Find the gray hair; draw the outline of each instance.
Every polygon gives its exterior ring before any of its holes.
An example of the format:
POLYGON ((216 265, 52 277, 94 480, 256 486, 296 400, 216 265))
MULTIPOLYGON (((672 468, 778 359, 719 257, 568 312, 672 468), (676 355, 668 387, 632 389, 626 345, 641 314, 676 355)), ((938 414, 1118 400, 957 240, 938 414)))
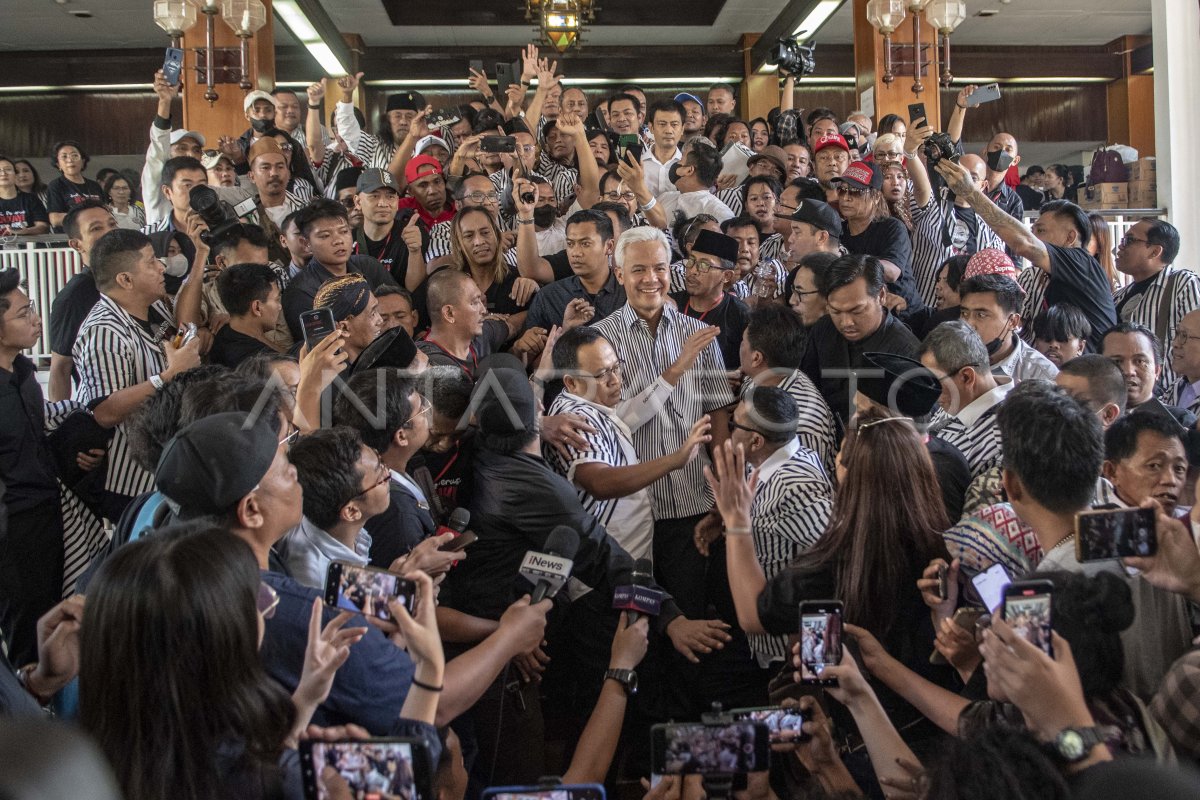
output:
POLYGON ((927 335, 921 346, 920 355, 932 354, 939 367, 948 372, 960 370, 969 365, 979 371, 990 371, 989 358, 986 347, 977 332, 966 323, 960 320, 942 322, 927 335))
POLYGON ((655 242, 661 245, 666 255, 666 259, 670 261, 671 247, 664 233, 660 230, 651 226, 638 226, 628 230, 619 237, 616 244, 614 254, 614 261, 619 268, 623 268, 625 264, 625 251, 632 244, 644 242, 655 242))

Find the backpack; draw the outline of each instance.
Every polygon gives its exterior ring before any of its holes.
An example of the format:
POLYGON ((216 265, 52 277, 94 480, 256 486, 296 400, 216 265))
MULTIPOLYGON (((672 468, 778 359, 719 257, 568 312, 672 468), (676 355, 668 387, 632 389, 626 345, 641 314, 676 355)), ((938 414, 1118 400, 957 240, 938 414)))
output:
POLYGON ((1105 147, 1094 152, 1087 181, 1088 185, 1095 185, 1100 183, 1125 182, 1129 180, 1128 170, 1120 154, 1117 150, 1105 147))

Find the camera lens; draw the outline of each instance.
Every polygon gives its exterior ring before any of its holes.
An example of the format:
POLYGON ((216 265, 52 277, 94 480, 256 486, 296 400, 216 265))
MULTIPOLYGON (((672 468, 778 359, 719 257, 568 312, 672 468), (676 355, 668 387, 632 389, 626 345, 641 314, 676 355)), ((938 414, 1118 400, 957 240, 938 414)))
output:
POLYGON ((531 192, 524 192, 526 193, 521 193, 520 198, 524 203, 534 203, 536 199, 536 195, 531 192))

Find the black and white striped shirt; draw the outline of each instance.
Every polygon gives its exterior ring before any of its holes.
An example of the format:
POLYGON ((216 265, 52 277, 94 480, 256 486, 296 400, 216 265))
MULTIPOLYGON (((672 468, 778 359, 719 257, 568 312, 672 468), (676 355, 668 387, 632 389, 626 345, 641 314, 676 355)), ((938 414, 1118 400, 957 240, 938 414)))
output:
POLYGON ((997 386, 958 411, 956 415, 949 415, 940 408, 933 416, 930 426, 930 432, 958 449, 966 459, 973 480, 994 467, 1000 467, 1002 454, 1001 437, 995 414, 998 407, 1015 385, 1009 378, 997 378, 997 386))
POLYGON ((1003 250, 1005 245, 1000 238, 980 217, 976 216, 977 230, 975 249, 944 244, 944 233, 948 220, 954 215, 953 202, 946 194, 940 199, 934 194, 924 208, 917 208, 914 194, 909 193, 909 209, 913 226, 912 236, 913 252, 912 266, 917 285, 917 290, 925 304, 932 307, 936 305, 935 289, 939 268, 949 258, 956 255, 971 255, 980 250, 989 248, 1003 250))
MULTIPOLYGON (((106 294, 101 293, 100 299, 81 325, 72 353, 79 380, 74 399, 90 407, 119 391, 142 383, 166 370, 167 361, 162 341, 166 329, 175 326, 169 310, 160 301, 151 307, 151 331, 147 329, 106 294)), ((109 453, 105 490, 131 497, 153 489, 153 475, 136 464, 132 457, 124 423, 116 427, 109 453)))
POLYGON ((561 209, 563 204, 575 196, 575 187, 579 180, 579 173, 576 167, 561 164, 551 159, 546 153, 542 152, 539 157, 537 168, 539 173, 549 180, 554 190, 556 201, 561 209))
MULTIPOLYGON (((838 439, 837 427, 832 413, 822 394, 808 377, 799 369, 794 369, 776 387, 786 392, 796 402, 799 413, 797 432, 800 445, 818 456, 826 472, 830 474, 834 473, 838 439)), ((757 384, 749 378, 743 382, 741 390, 742 399, 757 384)))
MULTIPOLYGON (((646 461, 678 451, 686 440, 695 421, 708 412, 725 408, 735 401, 729 388, 719 344, 714 339, 705 349, 667 398, 653 407, 653 416, 641 426, 630 425, 640 460, 646 461)), ((609 340, 624 365, 623 405, 640 396, 680 355, 685 340, 706 324, 683 314, 669 304, 664 305, 656 334, 652 334, 648 324, 627 304, 593 326, 609 340)), ((704 514, 712 508, 713 499, 703 475, 703 467, 711 462, 704 449, 682 469, 671 472, 649 487, 656 519, 672 519, 704 514)), ((625 419, 631 418, 620 405, 617 412, 625 419)))
MULTIPOLYGON (((1200 308, 1200 276, 1188 269, 1168 266, 1157 274, 1142 292, 1134 294, 1135 283, 1124 287, 1116 293, 1114 299, 1120 321, 1130 321, 1144 325, 1158 336, 1162 332, 1161 343, 1164 356, 1169 353, 1179 321, 1188 313, 1200 308), (1170 288, 1172 295, 1164 307, 1164 293, 1170 288), (1166 319, 1160 318, 1164 309, 1166 313, 1166 319)), ((1165 389, 1175 382, 1177 375, 1171 367, 1169 358, 1164 357, 1158 387, 1165 389)))
POLYGON ((742 214, 744 208, 743 201, 743 195, 744 187, 741 185, 726 189, 722 189, 715 192, 716 197, 720 200, 733 212, 734 216, 738 216, 742 214))
POLYGON ((1017 282, 1025 292, 1021 310, 1022 319, 1025 323, 1020 334, 1026 342, 1033 344, 1033 328, 1032 321, 1046 309, 1045 294, 1049 286, 1050 279, 1048 273, 1034 266, 1028 266, 1018 275, 1017 282))
MULTIPOLYGON (((768 582, 797 558, 800 553, 813 546, 824 533, 832 515, 832 485, 817 456, 794 439, 770 456, 760 465, 759 479, 750 510, 755 554, 768 582)), ((761 667, 786 658, 788 654, 788 636, 748 635, 749 643, 761 667)))

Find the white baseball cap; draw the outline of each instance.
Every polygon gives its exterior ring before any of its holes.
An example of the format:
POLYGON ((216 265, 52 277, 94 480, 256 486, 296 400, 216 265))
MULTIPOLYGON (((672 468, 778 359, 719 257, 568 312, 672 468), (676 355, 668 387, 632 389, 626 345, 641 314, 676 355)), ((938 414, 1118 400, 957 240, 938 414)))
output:
POLYGON ((275 106, 275 98, 270 94, 262 90, 256 90, 247 94, 244 100, 243 105, 244 111, 248 112, 256 100, 265 100, 275 106))
POLYGON ((201 133, 180 128, 173 131, 170 136, 170 144, 174 145, 185 138, 191 138, 197 141, 197 142, 202 149, 206 144, 205 138, 201 133))

